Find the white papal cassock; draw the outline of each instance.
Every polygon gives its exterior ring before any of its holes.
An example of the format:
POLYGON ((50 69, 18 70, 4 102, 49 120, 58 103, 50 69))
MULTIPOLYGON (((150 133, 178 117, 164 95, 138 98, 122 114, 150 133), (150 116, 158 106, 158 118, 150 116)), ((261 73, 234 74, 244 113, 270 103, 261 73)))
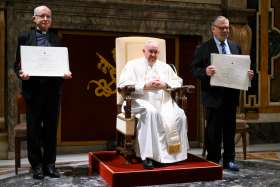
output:
POLYGON ((187 135, 187 122, 185 113, 172 99, 169 93, 164 90, 144 90, 145 83, 154 79, 159 79, 168 84, 171 88, 182 86, 182 79, 176 75, 176 74, 169 65, 158 60, 151 66, 150 66, 145 58, 140 58, 128 62, 122 71, 118 83, 118 87, 122 87, 128 85, 135 85, 136 90, 133 96, 135 99, 132 105, 132 113, 136 115, 139 118, 137 126, 137 135, 136 154, 143 160, 149 158, 162 163, 171 163, 181 161, 187 159, 187 152, 189 145, 187 135))

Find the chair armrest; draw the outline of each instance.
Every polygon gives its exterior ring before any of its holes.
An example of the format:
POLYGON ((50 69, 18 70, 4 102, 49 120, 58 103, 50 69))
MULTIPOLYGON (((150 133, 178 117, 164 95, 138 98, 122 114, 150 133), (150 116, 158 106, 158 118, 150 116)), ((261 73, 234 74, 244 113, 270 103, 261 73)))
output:
POLYGON ((131 118, 131 111, 132 99, 131 95, 135 90, 135 86, 133 85, 126 85, 128 86, 120 87, 118 88, 118 92, 121 94, 124 99, 125 102, 126 100, 126 105, 124 107, 125 114, 125 118, 131 118))
POLYGON ((125 96, 130 95, 135 91, 135 86, 133 85, 129 85, 122 87, 118 87, 118 91, 125 99, 125 96))
POLYGON ((168 88, 167 91, 169 91, 173 100, 175 100, 180 107, 186 109, 187 107, 187 95, 193 94, 195 90, 195 86, 193 85, 182 85, 184 86, 173 88, 168 88))
POLYGON ((184 86, 173 88, 168 88, 167 91, 174 92, 181 92, 185 94, 189 94, 194 93, 195 87, 194 85, 182 85, 184 86))

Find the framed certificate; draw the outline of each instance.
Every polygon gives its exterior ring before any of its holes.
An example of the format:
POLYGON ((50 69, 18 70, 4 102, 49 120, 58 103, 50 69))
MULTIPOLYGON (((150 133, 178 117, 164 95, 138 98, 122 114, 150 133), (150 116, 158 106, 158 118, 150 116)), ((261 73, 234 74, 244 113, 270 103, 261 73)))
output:
POLYGON ((29 76, 40 76, 59 77, 63 77, 65 73, 69 72, 69 66, 68 49, 65 47, 55 47, 33 46, 21 46, 21 63, 22 71, 23 71, 29 74, 29 76))

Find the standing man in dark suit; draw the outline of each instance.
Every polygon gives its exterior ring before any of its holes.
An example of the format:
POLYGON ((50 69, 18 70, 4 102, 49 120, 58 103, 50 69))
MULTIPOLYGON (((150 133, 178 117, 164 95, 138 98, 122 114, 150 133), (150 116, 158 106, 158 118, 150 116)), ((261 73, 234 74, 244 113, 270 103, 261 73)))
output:
MULTIPOLYGON (((227 39, 229 34, 229 20, 222 16, 218 16, 213 22, 211 26, 211 30, 213 37, 208 41, 204 43, 196 50, 192 64, 192 69, 193 75, 201 81, 202 97, 202 101, 206 109, 206 118, 207 122, 206 135, 206 139, 207 159, 214 162, 219 163, 221 156, 221 143, 223 140, 223 168, 238 172, 239 168, 235 161, 235 144, 234 140, 236 127, 236 110, 239 100, 239 90, 224 87, 210 86, 210 77, 214 75, 216 71, 216 67, 210 64, 210 53, 229 54, 241 54, 241 49, 237 44, 227 39)), ((254 74, 253 70, 249 70, 248 73, 249 78, 252 79, 254 74)))
POLYGON ((46 6, 39 6, 34 9, 34 15, 31 20, 35 23, 36 27, 30 31, 21 34, 18 39, 18 43, 15 66, 15 71, 17 75, 22 81, 22 94, 24 98, 26 106, 27 134, 27 139, 28 159, 31 165, 33 172, 33 178, 38 179, 42 179, 46 176, 57 178, 61 175, 55 167, 56 155, 56 149, 57 127, 60 99, 62 92, 62 87, 63 79, 71 79, 71 72, 66 72, 63 77, 39 77, 31 76, 21 70, 20 46, 24 45, 31 46, 62 46, 62 45, 56 34, 49 29, 52 22, 52 11, 46 6))

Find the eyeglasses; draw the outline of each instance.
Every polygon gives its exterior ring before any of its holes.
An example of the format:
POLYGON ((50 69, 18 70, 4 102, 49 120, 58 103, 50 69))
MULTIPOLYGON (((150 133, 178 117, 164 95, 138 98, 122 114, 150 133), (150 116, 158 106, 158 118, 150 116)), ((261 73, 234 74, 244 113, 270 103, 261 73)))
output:
POLYGON ((215 25, 214 26, 221 30, 229 30, 229 26, 222 27, 215 25))
POLYGON ((34 15, 40 18, 41 19, 51 20, 53 18, 49 15, 34 15))

